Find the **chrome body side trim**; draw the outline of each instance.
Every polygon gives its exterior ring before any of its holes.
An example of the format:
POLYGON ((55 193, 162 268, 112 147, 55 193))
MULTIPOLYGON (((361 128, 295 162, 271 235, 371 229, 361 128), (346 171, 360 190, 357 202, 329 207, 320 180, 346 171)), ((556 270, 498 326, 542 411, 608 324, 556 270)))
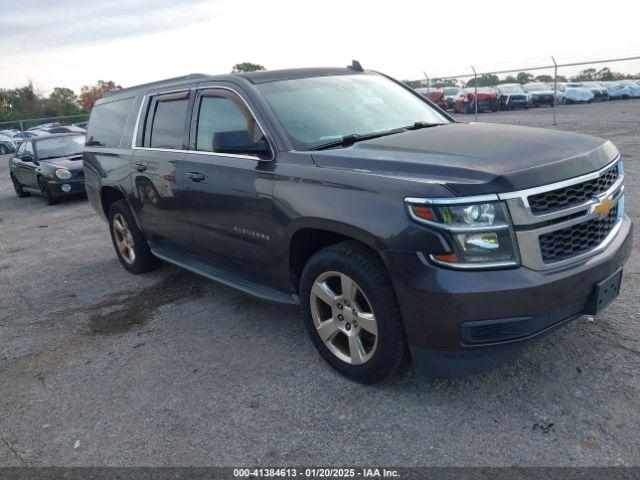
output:
POLYGON ((143 96, 138 113, 132 136, 132 150, 158 151, 184 153, 215 156, 239 158, 255 161, 273 161, 276 155, 276 151, 273 146, 273 142, 269 138, 265 130, 251 107, 241 94, 236 90, 229 87, 212 84, 213 85, 201 85, 194 87, 168 91, 160 91, 150 94, 148 93, 143 96), (224 90, 232 92, 240 99, 251 114, 262 132, 267 142, 272 153, 270 158, 264 159, 251 155, 233 154, 195 150, 183 149, 174 149, 136 146, 136 143, 141 117, 145 109, 148 97, 156 95, 162 95, 185 92, 192 90, 196 91, 209 89, 224 90))

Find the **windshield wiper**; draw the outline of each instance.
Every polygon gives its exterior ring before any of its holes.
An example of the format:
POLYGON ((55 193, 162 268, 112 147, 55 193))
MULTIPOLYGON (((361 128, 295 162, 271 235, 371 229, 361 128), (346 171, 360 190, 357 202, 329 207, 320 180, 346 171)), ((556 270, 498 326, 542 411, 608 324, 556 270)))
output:
POLYGON ((433 123, 425 122, 419 121, 421 122, 416 122, 412 125, 403 128, 406 130, 416 130, 420 129, 433 127, 443 125, 442 123, 433 123))
POLYGON ((339 139, 315 146, 310 148, 310 150, 321 150, 339 146, 347 147, 352 145, 357 142, 394 134, 406 131, 406 128, 398 128, 381 132, 377 132, 366 134, 351 134, 343 136, 339 139))

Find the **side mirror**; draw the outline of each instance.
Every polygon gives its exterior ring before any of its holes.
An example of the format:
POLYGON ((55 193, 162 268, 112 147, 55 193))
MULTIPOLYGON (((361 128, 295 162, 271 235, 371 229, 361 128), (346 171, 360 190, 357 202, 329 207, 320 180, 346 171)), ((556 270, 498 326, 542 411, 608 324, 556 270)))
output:
POLYGON ((253 141, 250 137, 249 132, 245 130, 239 131, 217 132, 213 133, 212 149, 214 152, 221 153, 236 154, 253 155, 259 157, 265 157, 269 155, 270 151, 266 140, 263 136, 259 141, 253 141))
POLYGON ((32 156, 30 155, 22 155, 20 158, 21 161, 24 162, 32 163, 34 161, 32 156))

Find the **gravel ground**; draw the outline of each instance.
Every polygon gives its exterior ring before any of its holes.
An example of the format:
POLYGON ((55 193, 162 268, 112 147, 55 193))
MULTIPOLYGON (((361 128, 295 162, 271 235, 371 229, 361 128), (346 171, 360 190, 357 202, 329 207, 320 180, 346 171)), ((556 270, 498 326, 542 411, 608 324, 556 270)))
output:
MULTIPOLYGON (((82 198, 47 208, 38 197, 19 199, 13 194, 4 157, 0 173, 0 465, 118 466, 139 465, 336 465, 572 465, 639 465, 640 391, 639 261, 635 255, 626 266, 621 295, 595 322, 576 321, 528 348, 517 360, 485 374, 454 380, 431 380, 410 372, 401 379, 374 387, 352 383, 334 373, 318 356, 305 334, 297 309, 268 305, 230 289, 169 266, 139 277, 128 274, 117 262, 106 227, 82 198)), ((626 161, 627 213, 638 223, 640 195, 640 100, 560 107, 558 128, 594 134, 613 140, 626 161)), ((551 127, 551 109, 482 115, 484 121, 551 127)))

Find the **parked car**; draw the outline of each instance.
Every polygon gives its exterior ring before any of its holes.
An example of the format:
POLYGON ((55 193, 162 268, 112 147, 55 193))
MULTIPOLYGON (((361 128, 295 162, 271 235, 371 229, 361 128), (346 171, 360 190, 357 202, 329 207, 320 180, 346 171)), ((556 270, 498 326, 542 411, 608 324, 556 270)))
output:
POLYGON ((20 130, 14 129, 9 129, 5 130, 0 130, 0 135, 3 135, 7 137, 12 138, 18 133, 20 133, 20 130))
POLYGON ((604 101, 609 99, 608 91, 606 87, 600 83, 595 81, 588 81, 578 84, 586 88, 590 89, 594 96, 593 100, 600 101, 604 101))
POLYGON ((456 97, 465 91, 461 88, 457 87, 443 87, 442 89, 443 95, 443 99, 446 104, 446 109, 452 109, 454 108, 456 97))
MULTIPOLYGON (((492 87, 478 87, 477 91, 478 107, 478 112, 487 111, 497 112, 498 108, 498 104, 497 95, 492 87)), ((476 91, 474 87, 470 87, 463 90, 456 99, 454 107, 454 112, 459 113, 475 113, 475 105, 476 91)))
POLYGON ((67 126, 61 126, 49 127, 41 129, 41 131, 46 132, 51 134, 64 133, 86 133, 86 130, 82 128, 72 125, 67 126))
POLYGON ((640 86, 636 81, 630 80, 623 80, 619 82, 619 83, 628 88, 629 92, 628 94, 629 98, 639 98, 640 96, 640 86))
POLYGON ((547 83, 537 82, 534 82, 523 85, 523 89, 530 97, 531 101, 531 105, 537 107, 545 105, 550 106, 554 106, 554 97, 555 97, 553 85, 547 83))
POLYGON ((62 198, 77 194, 84 193, 84 173, 82 161, 82 151, 85 140, 84 135, 73 133, 64 134, 47 135, 24 139, 13 158, 9 162, 10 175, 16 194, 20 197, 28 196, 32 193, 41 194, 44 201, 50 205, 57 203, 62 198))
POLYGON ((43 134, 38 131, 25 131, 23 132, 17 133, 14 135, 12 139, 17 146, 19 146, 21 142, 25 140, 23 139, 38 137, 36 136, 43 134))
POLYGON ((444 98, 444 94, 442 90, 437 88, 419 88, 415 90, 424 96, 430 100, 441 108, 447 110, 447 103, 444 98))
POLYGON ((50 122, 52 123, 47 123, 34 126, 26 130, 28 131, 32 131, 43 130, 47 128, 55 127, 60 126, 60 122, 50 122))
POLYGON ((509 110, 519 108, 524 108, 526 109, 531 107, 531 97, 525 92, 520 84, 502 84, 494 87, 497 95, 499 108, 501 110, 509 110))
POLYGON ((633 247, 631 220, 624 215, 622 162, 612 142, 572 132, 487 123, 459 123, 403 83, 356 66, 351 68, 268 71, 215 76, 193 75, 116 91, 98 101, 92 111, 84 154, 87 193, 94 210, 107 220, 116 256, 127 271, 138 274, 155 268, 161 259, 266 300, 300 307, 311 340, 327 362, 344 375, 369 384, 397 372, 410 358, 417 370, 438 376, 456 376, 492 367, 512 357, 524 344, 584 314, 597 314, 618 295, 624 265, 633 247), (172 195, 163 196, 163 208, 140 200, 135 180, 151 175, 164 180, 172 195))
POLYGON ((565 104, 584 103, 588 103, 592 102, 594 95, 591 89, 582 86, 576 83, 563 83, 558 85, 558 98, 561 103, 565 104))
POLYGON ((0 134, 0 155, 4 155, 15 152, 16 147, 15 143, 12 138, 4 135, 0 134))
POLYGON ((603 85, 605 85, 608 91, 609 97, 611 99, 624 99, 629 98, 630 92, 629 87, 620 82, 616 81, 609 81, 607 82, 603 82, 603 85))

